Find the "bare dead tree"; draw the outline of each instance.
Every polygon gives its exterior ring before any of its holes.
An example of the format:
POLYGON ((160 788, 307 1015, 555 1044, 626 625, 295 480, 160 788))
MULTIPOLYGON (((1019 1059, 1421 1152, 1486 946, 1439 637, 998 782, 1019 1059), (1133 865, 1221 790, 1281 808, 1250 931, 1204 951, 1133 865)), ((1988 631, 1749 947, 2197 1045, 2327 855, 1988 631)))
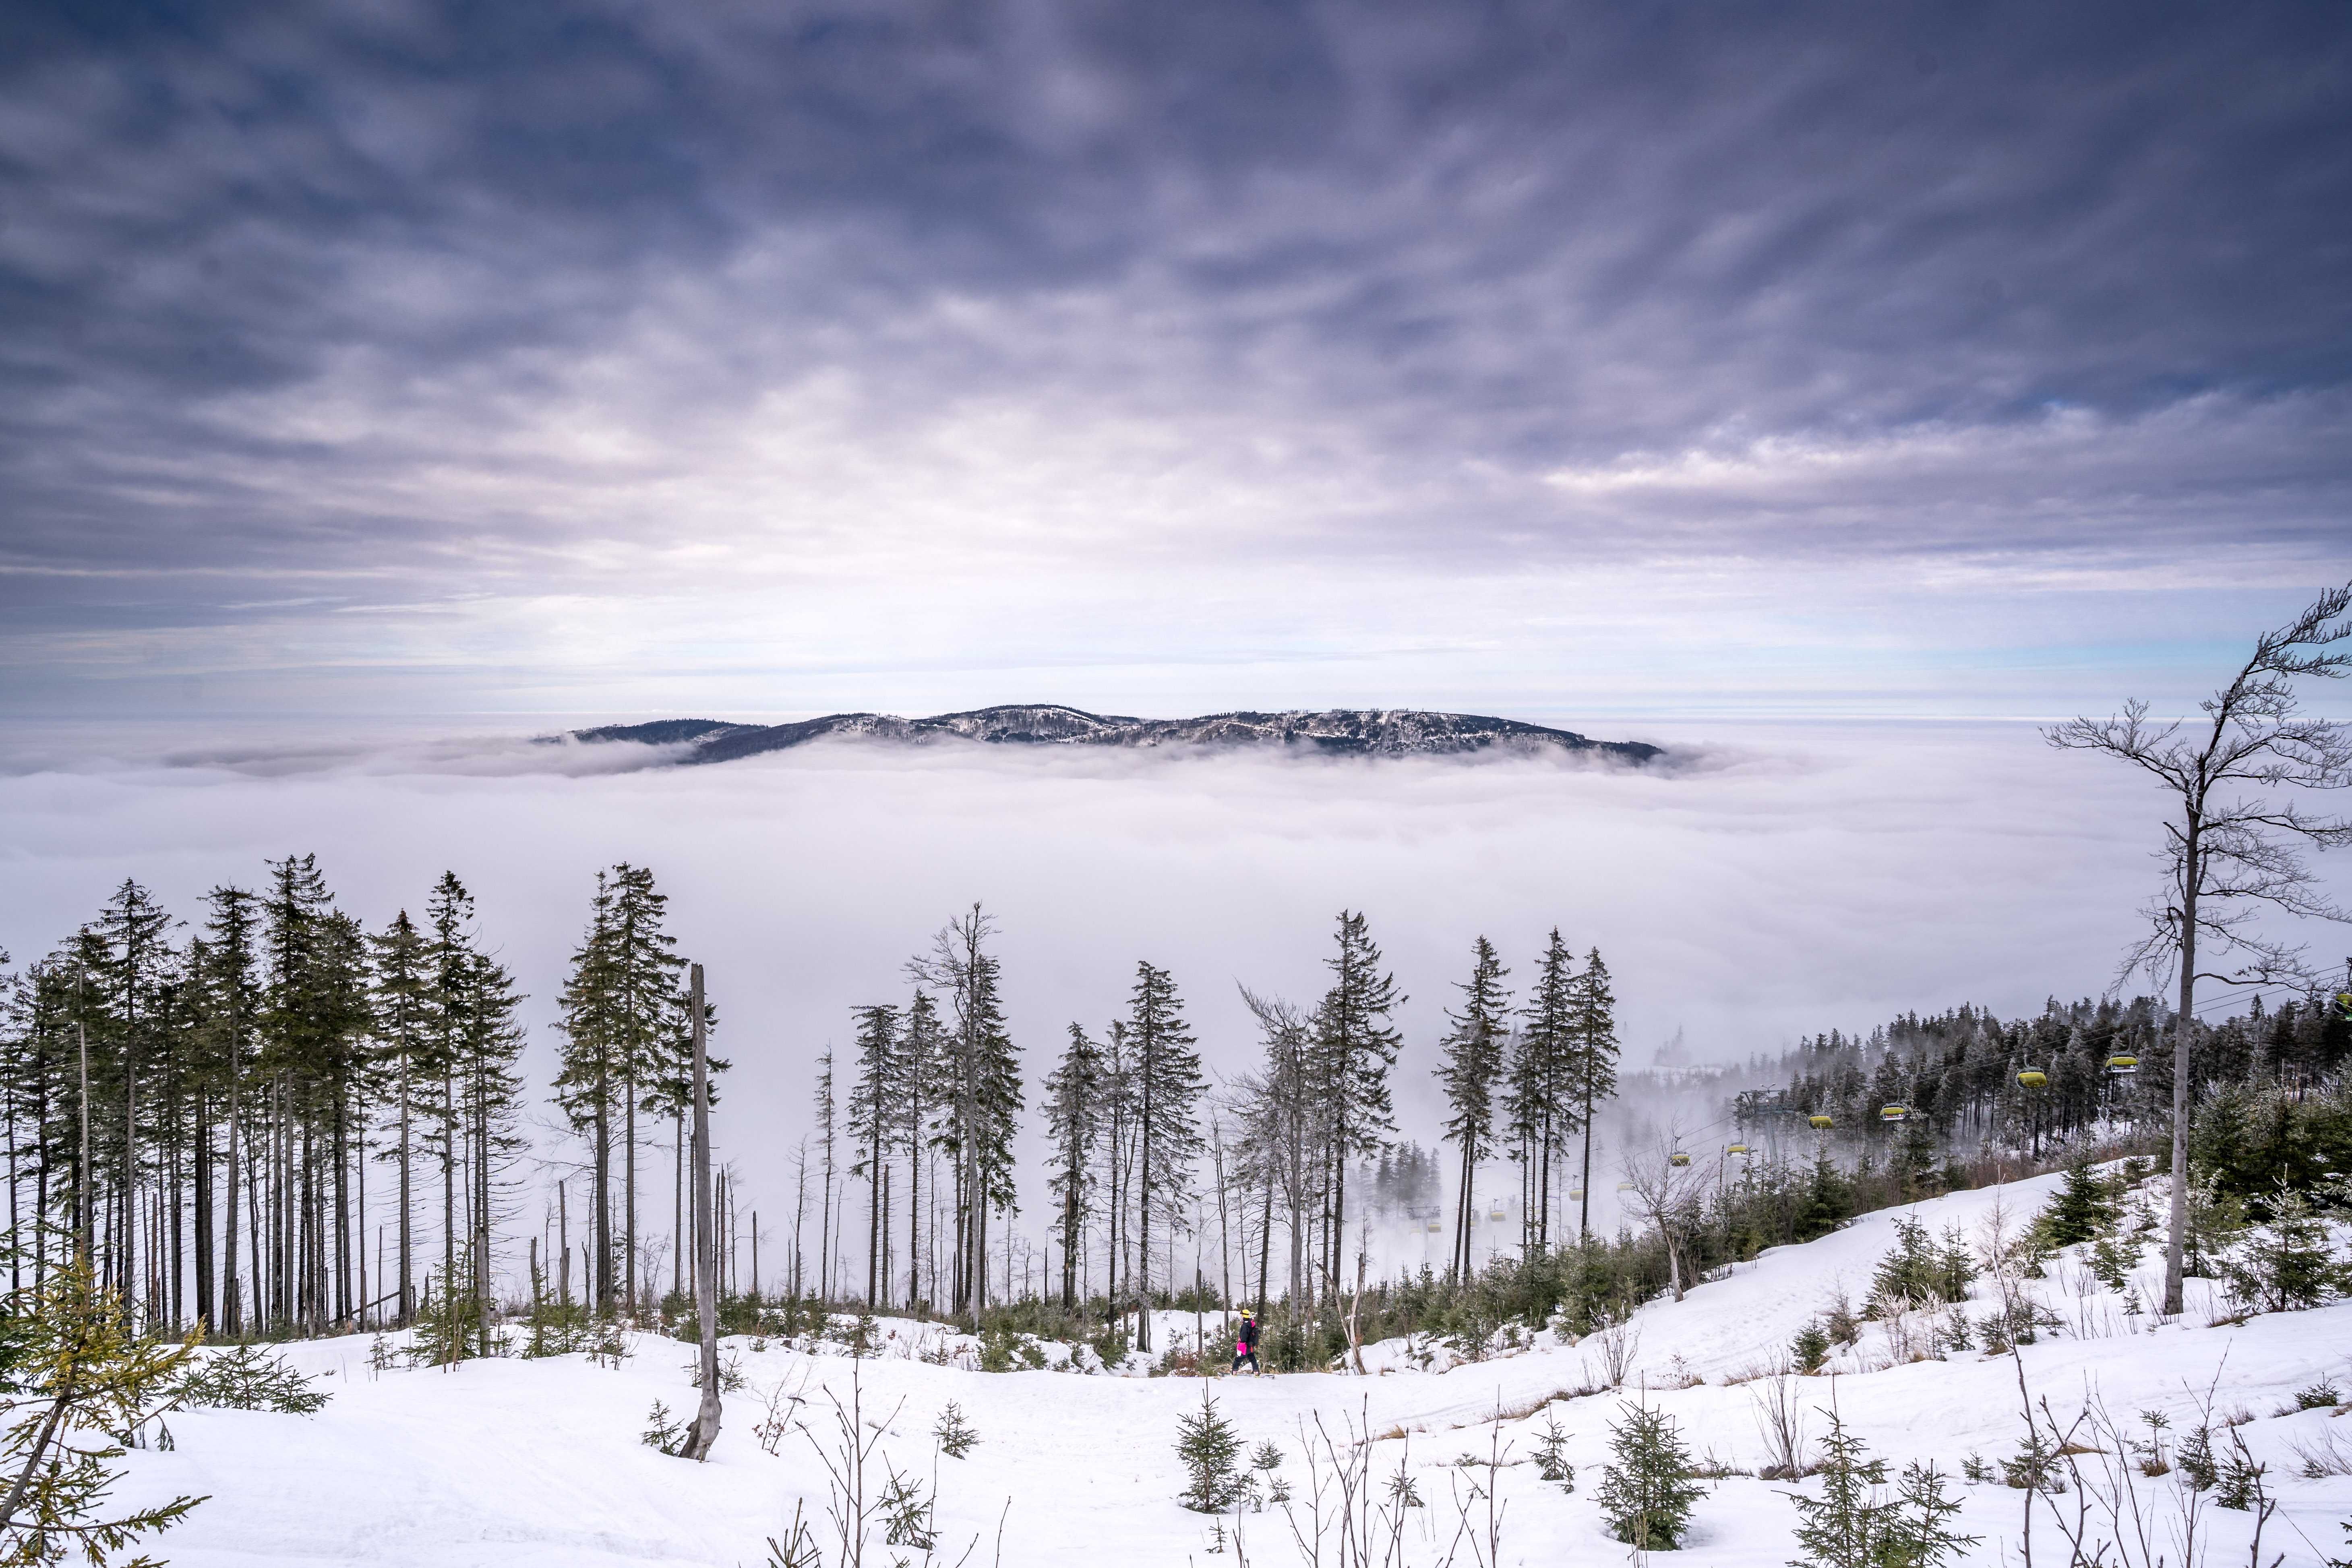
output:
POLYGON ((1271 1229, 1278 1203, 1288 1238, 1288 1297, 1296 1311, 1307 1306, 1308 1233, 1322 1205, 1323 1131, 1310 1065, 1311 1025, 1298 1008, 1281 998, 1260 995, 1242 987, 1241 994, 1260 1025, 1265 1053, 1263 1068, 1234 1079, 1225 1102, 1240 1131, 1242 1156, 1250 1179, 1263 1184, 1264 1213, 1261 1216, 1259 1306, 1265 1306, 1271 1229))
POLYGON ((1675 1301, 1682 1301, 1686 1289, 1683 1263, 1685 1233, 1696 1221, 1704 1194, 1716 1184, 1719 1156, 1701 1163, 1680 1152, 1679 1127, 1655 1137, 1648 1147, 1629 1153, 1622 1169, 1633 1200, 1633 1208, 1658 1228, 1668 1252, 1670 1285, 1675 1301))
POLYGON ((2352 920, 2320 889, 2303 852, 2352 841, 2352 821, 2312 814, 2301 799, 2305 792, 2352 788, 2352 726, 2303 714, 2295 683, 2307 678, 2339 679, 2352 669, 2352 652, 2338 649, 2352 635, 2352 584, 2325 593, 2292 621, 2258 637, 2252 654, 2230 682, 2200 703, 2202 721, 2154 721, 2146 700, 2133 700, 2109 720, 2075 719, 2043 732, 2052 746, 2113 756, 2148 773, 2174 801, 2158 858, 2164 868, 2164 889, 2145 907, 2147 931, 2129 951, 2118 978, 2141 969, 2158 984, 2173 976, 2178 985, 2173 1072, 2171 1193, 2163 1310, 2181 1312, 2187 1198, 2187 1128, 2196 984, 2202 978, 2231 985, 2309 979, 2301 951, 2258 929, 2264 916, 2352 920), (2239 962, 2230 972, 2200 972, 2200 943, 2239 962))

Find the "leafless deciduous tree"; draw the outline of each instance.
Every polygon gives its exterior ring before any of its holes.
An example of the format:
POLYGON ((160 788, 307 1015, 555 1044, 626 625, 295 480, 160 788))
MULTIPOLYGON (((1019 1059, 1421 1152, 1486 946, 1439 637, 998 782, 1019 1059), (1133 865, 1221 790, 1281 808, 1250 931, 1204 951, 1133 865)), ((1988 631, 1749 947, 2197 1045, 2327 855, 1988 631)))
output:
POLYGON ((1685 1298, 1685 1283, 1683 1258, 1687 1235, 1696 1222, 1705 1193, 1717 1182, 1719 1157, 1697 1162, 1682 1153, 1678 1128, 1654 1138, 1649 1146, 1628 1155, 1622 1171, 1631 1187, 1632 1207, 1658 1228, 1668 1251, 1671 1290, 1677 1303, 1685 1298))
POLYGON ((2116 757, 2148 773, 2173 800, 2158 859, 2165 870, 2164 889, 2145 908, 2149 928, 2128 954, 2122 972, 2177 977, 2171 1185, 2164 1310, 2182 1311, 2183 1249, 2186 1220, 2188 1106, 2196 984, 2202 979, 2240 985, 2305 977, 2300 950, 2260 927, 2265 915, 2352 920, 2320 889, 2303 852, 2352 841, 2352 822, 2313 813, 2308 793, 2352 787, 2352 727, 2302 711, 2297 682, 2310 678, 2340 679, 2351 668, 2352 584, 2324 594, 2293 620, 2259 637, 2250 658, 2229 683, 2200 703, 2201 721, 2155 721, 2145 700, 2134 700, 2106 721, 2078 718, 2044 731, 2051 745, 2116 757), (2200 972, 2200 944, 2236 963, 2230 971, 2200 972))

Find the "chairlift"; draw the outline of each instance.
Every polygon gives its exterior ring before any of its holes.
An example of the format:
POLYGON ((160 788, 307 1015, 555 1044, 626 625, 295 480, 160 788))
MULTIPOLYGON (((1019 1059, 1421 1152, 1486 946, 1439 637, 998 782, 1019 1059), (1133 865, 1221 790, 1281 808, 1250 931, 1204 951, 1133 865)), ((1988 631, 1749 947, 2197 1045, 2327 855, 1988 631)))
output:
POLYGON ((1824 1131, 1832 1129, 1834 1124, 1834 1119, 1828 1114, 1815 1113, 1808 1117, 1809 1125, 1816 1130, 1824 1131))
POLYGON ((2023 1089, 2039 1089, 2046 1087, 2048 1080, 2046 1073, 2039 1069, 2028 1068, 2020 1071, 2016 1076, 2016 1081, 2023 1089))
POLYGON ((1488 1217, 1493 1222, 1501 1222, 1507 1219, 1507 1212, 1501 1205, 1496 1205, 1490 1210, 1488 1217))
POLYGON ((1727 1146, 1726 1150, 1727 1156, 1735 1156, 1745 1157, 1750 1154, 1749 1146, 1744 1143, 1734 1143, 1727 1146))
POLYGON ((1570 1189, 1567 1194, 1568 1202, 1581 1202, 1585 1196, 1585 1190, 1579 1187, 1570 1189))
POLYGON ((1616 1185, 1616 1192, 1624 1193, 1633 1190, 1633 1184, 1630 1181, 1620 1181, 1616 1185))
POLYGON ((2139 1069, 2139 1061, 2136 1056, 2118 1055, 2108 1058, 2105 1069, 2109 1076, 2125 1077, 2135 1075, 2139 1069))
POLYGON ((1880 1113, 1882 1121, 1887 1123, 1897 1123, 1906 1121, 1912 1113, 1909 1108, 1901 1104, 1889 1104, 1882 1107, 1880 1113))
POLYGON ((1670 1164, 1675 1167, 1688 1167, 1692 1162, 1691 1157, 1687 1152, 1675 1152, 1669 1154, 1670 1164))
POLYGON ((2334 999, 2337 1007, 2339 1019, 2352 1024, 2352 991, 2336 993, 2334 999))
POLYGON ((1441 1234, 1443 1227, 1441 1221, 1434 1219, 1426 1222, 1426 1229, 1429 1234, 1441 1234))

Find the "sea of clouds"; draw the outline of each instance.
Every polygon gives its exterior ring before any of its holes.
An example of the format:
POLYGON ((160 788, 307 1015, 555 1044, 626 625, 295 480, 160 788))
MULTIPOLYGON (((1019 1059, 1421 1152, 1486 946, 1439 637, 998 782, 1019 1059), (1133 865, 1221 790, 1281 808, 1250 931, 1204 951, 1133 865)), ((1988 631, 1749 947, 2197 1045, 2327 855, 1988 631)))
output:
POLYGON ((1475 935, 1492 937, 1522 984, 1553 925, 1580 953, 1597 944, 1614 972, 1628 1066, 1642 1066, 1677 1030, 1701 1062, 1777 1051, 1801 1036, 1972 1001, 2010 1016, 2107 987, 2152 883, 2159 796, 2119 766, 2049 750, 2031 725, 1892 723, 1657 726, 1634 734, 1671 747, 1669 764, 1639 769, 1554 760, 1357 760, 834 742, 719 766, 676 767, 649 748, 539 743, 521 725, 415 724, 398 731, 270 725, 241 731, 55 726, 15 734, 0 764, 0 847, 8 883, 0 941, 20 964, 49 950, 131 876, 191 920, 215 883, 257 884, 267 858, 314 850, 342 905, 376 926, 453 869, 478 896, 482 931, 529 991, 535 1080, 551 1065, 553 1004, 599 867, 627 859, 656 869, 682 952, 705 963, 732 1073, 721 1134, 759 1185, 775 1192, 803 1128, 815 1053, 848 1042, 854 1005, 904 998, 903 965, 949 918, 980 900, 999 923, 1011 1016, 1034 1083, 1076 1019, 1096 1028, 1120 1011, 1139 958, 1173 971, 1213 1069, 1246 1068, 1255 1039, 1235 984, 1312 1000, 1339 910, 1362 910, 1410 999, 1397 1094, 1402 1132, 1433 1142, 1438 1105, 1427 1071, 1475 935))

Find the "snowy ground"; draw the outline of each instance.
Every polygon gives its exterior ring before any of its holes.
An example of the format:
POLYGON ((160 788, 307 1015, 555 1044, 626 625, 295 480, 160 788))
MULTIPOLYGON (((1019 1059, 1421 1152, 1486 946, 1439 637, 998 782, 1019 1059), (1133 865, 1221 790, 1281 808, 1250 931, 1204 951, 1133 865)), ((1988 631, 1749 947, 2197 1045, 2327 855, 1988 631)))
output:
MULTIPOLYGON (((800 1500, 821 1521, 825 1479, 806 1436, 792 1433, 771 1456, 754 1437, 773 1390, 798 1391, 804 1418, 820 1431, 857 1373, 866 1419, 886 1423, 881 1449, 899 1469, 938 1481, 943 1562, 1028 1565, 1207 1563, 1213 1522, 1177 1505, 1176 1419, 1201 1400, 1200 1382, 1034 1371, 992 1375, 919 1357, 953 1345, 917 1324, 898 1323, 880 1360, 730 1342, 752 1386, 729 1396, 718 1454, 705 1466, 665 1457, 638 1441, 653 1402, 690 1409, 689 1346, 647 1338, 618 1370, 572 1358, 476 1362, 456 1370, 371 1371, 365 1339, 306 1343, 289 1354, 335 1394, 318 1416, 192 1410, 172 1417, 173 1450, 133 1454, 125 1498, 212 1493, 158 1553, 187 1568, 374 1563, 417 1564, 762 1564, 800 1500), (930 1428, 948 1401, 957 1401, 982 1440, 967 1459, 934 1458, 930 1428)), ((2217 1417, 2252 1413, 2242 1431, 2282 1501, 2262 1555, 2313 1567, 2347 1551, 2338 1522, 2352 1515, 2352 1478, 2303 1479, 2303 1450, 2329 1444, 2352 1461, 2352 1422, 2326 1408, 2292 1413, 2294 1392, 2326 1377, 2352 1394, 2352 1303, 2212 1327, 2208 1288, 2192 1281, 2189 1312, 2168 1326, 2130 1314, 2069 1255, 2032 1285, 2065 1325, 2021 1352, 2026 1383, 2064 1419, 2093 1396, 2135 1428, 2143 1409, 2168 1413, 2176 1435, 2192 1426, 2210 1388, 2217 1417)), ((1764 1462, 1752 1374, 1779 1364, 1793 1334, 1842 1287, 1859 1302, 1898 1215, 1888 1211, 1808 1246, 1784 1248, 1638 1314, 1639 1351, 1625 1390, 1562 1399, 1549 1408, 1572 1434, 1575 1495, 1540 1479, 1528 1459, 1540 1415, 1502 1421, 1503 1564, 1622 1562, 1591 1500, 1621 1399, 1645 1396, 1675 1416, 1696 1450, 1737 1469, 1764 1462)), ((1288 1481, 1304 1493, 1301 1423, 1406 1434, 1377 1444, 1376 1475, 1407 1465, 1424 1500, 1405 1540, 1408 1564, 1442 1563, 1457 1524, 1451 1491, 1487 1474, 1453 1462, 1487 1453, 1495 1416, 1602 1380, 1597 1344, 1555 1344, 1549 1338, 1504 1358, 1426 1371, 1401 1342, 1368 1350, 1376 1375, 1307 1374, 1215 1382, 1211 1391, 1247 1438, 1283 1444, 1288 1481)), ((1878 1456, 1958 1468, 1970 1452, 1996 1460, 2020 1437, 2018 1361, 1975 1352, 1890 1366, 1884 1330, 1874 1327, 1831 1376, 1799 1381, 1807 1406, 1837 1405, 1878 1456)), ((1679 1562, 1775 1568, 1794 1554, 1790 1484, 1731 1476, 1714 1484, 1679 1562)), ((1955 1479, 1977 1563, 2019 1562, 2021 1491, 1955 1479)), ((1977 1229, 1998 1203, 2020 1222, 2044 1201, 2055 1177, 1918 1205, 1930 1226, 1977 1229)), ((2214 1564, 2246 1561, 2250 1515, 2214 1508, 2208 1492, 2200 1527, 2214 1564)), ((1278 1510, 1243 1519, 1249 1563, 1303 1562, 1278 1510)), ((2179 1568, 2170 1479, 2147 1483, 2156 1546, 2179 1568)), ((2047 1516, 2035 1522, 2035 1549, 2044 1562, 2064 1562, 2047 1516)), ((867 1563, 921 1557, 877 1543, 867 1563)), ((1192 1333, 1191 1314, 1168 1314, 1160 1332, 1192 1333)))

